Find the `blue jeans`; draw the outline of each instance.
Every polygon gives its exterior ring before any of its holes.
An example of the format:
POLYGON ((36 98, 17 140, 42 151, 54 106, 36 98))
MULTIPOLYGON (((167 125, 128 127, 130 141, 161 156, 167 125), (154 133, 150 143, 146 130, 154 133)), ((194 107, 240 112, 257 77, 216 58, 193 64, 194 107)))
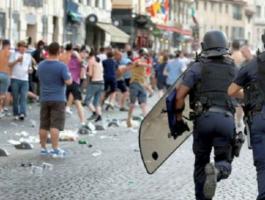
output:
POLYGON ((8 74, 0 72, 0 94, 5 94, 7 93, 10 82, 10 78, 9 78, 8 74))
POLYGON ((102 94, 104 90, 104 83, 102 82, 93 82, 89 83, 89 84, 87 88, 87 92, 85 100, 86 105, 88 105, 92 102, 91 101, 93 97, 93 106, 95 107, 99 106, 100 102, 100 99, 102 94))
POLYGON ((11 79, 11 85, 13 100, 13 112, 14 116, 19 116, 17 115, 23 114, 26 116, 27 101, 27 97, 29 86, 29 85, 28 81, 19 80, 15 79, 11 79))
POLYGON ((261 200, 265 199, 265 109, 262 110, 264 111, 260 113, 254 114, 251 126, 251 131, 250 129, 251 135, 251 143, 253 151, 254 164, 256 168, 257 174, 258 190, 259 196, 258 194, 257 200, 261 200))

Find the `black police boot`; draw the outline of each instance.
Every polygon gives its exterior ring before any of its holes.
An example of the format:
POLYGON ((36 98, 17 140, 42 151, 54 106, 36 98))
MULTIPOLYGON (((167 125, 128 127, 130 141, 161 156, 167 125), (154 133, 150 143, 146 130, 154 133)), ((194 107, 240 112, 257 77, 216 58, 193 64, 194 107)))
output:
POLYGON ((208 163, 205 167, 206 179, 205 181, 203 190, 205 198, 208 199, 212 199, 214 197, 216 189, 217 183, 217 179, 219 171, 212 163, 208 163))

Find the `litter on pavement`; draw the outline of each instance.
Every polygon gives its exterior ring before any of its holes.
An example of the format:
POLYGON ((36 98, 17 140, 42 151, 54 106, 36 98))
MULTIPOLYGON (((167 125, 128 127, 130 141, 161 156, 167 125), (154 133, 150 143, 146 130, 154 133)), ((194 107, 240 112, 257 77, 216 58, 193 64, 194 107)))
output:
POLYGON ((92 156, 97 157, 101 155, 103 153, 99 150, 97 150, 93 152, 92 155, 92 156))
POLYGON ((59 137, 60 141, 77 141, 79 137, 79 134, 78 136, 77 131, 67 130, 63 130, 65 131, 60 132, 60 136, 59 137))
POLYGON ((0 157, 8 157, 10 155, 6 149, 4 149, 0 148, 0 157))

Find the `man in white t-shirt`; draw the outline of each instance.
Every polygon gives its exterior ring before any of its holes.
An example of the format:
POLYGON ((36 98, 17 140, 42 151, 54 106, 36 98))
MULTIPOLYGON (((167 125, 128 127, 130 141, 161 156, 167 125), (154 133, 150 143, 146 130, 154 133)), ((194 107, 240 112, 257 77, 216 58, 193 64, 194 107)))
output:
POLYGON ((99 54, 97 56, 100 60, 101 63, 108 58, 107 57, 107 56, 105 52, 105 48, 101 47, 99 51, 99 54))
POLYGON ((29 87, 28 79, 28 75, 32 70, 32 59, 31 55, 26 53, 27 47, 26 43, 22 41, 18 43, 17 47, 18 47, 17 51, 11 54, 9 61, 9 65, 12 69, 11 78, 11 87, 13 99, 13 114, 16 120, 21 119, 19 120, 24 120, 24 119, 26 115, 27 99, 27 95, 29 87))

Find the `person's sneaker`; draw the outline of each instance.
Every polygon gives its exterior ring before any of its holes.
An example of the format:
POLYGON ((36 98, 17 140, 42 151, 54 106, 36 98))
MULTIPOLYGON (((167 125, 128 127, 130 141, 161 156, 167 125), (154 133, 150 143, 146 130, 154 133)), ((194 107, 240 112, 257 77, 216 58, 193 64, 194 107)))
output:
POLYGON ((51 156, 54 158, 63 157, 67 154, 66 153, 64 150, 57 148, 59 149, 52 149, 50 152, 51 156))
POLYGON ((66 110, 66 114, 70 115, 74 114, 73 113, 70 108, 71 107, 66 107, 65 112, 66 110))
POLYGON ((98 116, 97 117, 94 122, 98 122, 102 121, 102 117, 100 115, 98 116))
POLYGON ((3 111, 1 112, 0 113, 0 119, 4 117, 5 117, 5 112, 3 111))
POLYGON ((128 112, 128 109, 123 107, 119 109, 121 110, 119 111, 124 112, 128 112))
POLYGON ((20 114, 19 119, 19 120, 24 121, 25 117, 25 115, 24 114, 20 114))
POLYGON ((110 104, 108 104, 105 109, 107 111, 111 109, 112 110, 114 110, 114 106, 110 104))
POLYGON ((40 155, 46 156, 50 154, 49 150, 45 148, 42 148, 40 152, 40 155))
POLYGON ((86 120, 90 121, 95 120, 97 118, 97 114, 95 112, 86 120))
POLYGON ((217 183, 218 170, 216 168, 212 163, 208 163, 205 167, 206 179, 205 181, 203 190, 205 198, 208 199, 212 199, 214 197, 216 189, 217 183))

